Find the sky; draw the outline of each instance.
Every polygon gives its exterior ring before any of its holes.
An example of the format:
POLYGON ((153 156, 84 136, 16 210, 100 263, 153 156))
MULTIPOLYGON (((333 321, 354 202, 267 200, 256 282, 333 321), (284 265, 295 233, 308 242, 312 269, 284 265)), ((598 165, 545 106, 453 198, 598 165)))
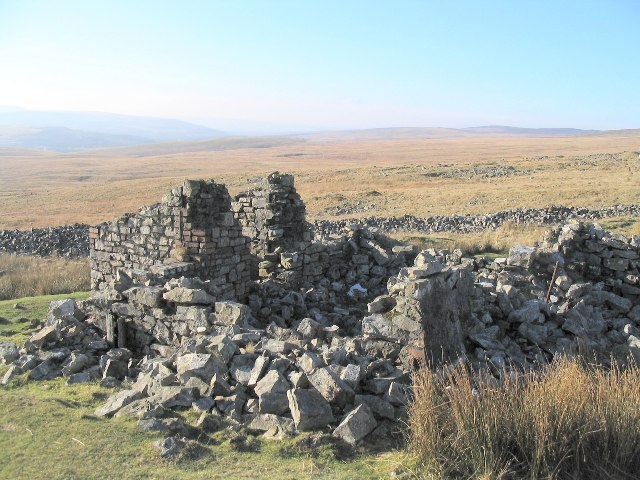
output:
POLYGON ((325 130, 393 127, 464 127, 486 125, 612 129, 640 127, 640 2, 636 0, 511 0, 497 1, 325 0, 185 1, 141 0, 0 0, 0 104, 39 110, 98 111, 182 119, 225 130, 325 130))

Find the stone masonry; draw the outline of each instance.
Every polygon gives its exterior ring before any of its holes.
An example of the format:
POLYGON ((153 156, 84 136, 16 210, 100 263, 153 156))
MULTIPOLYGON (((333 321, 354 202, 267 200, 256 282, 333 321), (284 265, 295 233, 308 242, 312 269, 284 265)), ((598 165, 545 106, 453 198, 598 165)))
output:
POLYGON ((162 278, 171 278, 182 275, 197 276, 211 281, 219 298, 241 298, 245 293, 245 286, 249 278, 249 256, 248 239, 242 235, 242 228, 231 211, 231 198, 225 186, 211 181, 197 181, 187 180, 183 186, 172 190, 159 204, 143 207, 135 214, 127 214, 115 221, 101 224, 89 229, 92 290, 103 290, 115 279, 118 270, 144 271, 162 278))

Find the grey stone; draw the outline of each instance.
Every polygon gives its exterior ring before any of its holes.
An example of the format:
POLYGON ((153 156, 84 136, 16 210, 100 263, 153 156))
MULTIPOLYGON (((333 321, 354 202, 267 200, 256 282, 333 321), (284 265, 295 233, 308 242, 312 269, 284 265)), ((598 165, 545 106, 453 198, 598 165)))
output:
POLYGON ((142 305, 152 308, 162 307, 163 303, 163 295, 164 289, 157 286, 151 286, 147 287, 134 287, 122 293, 130 300, 140 305, 142 305))
POLYGON ((9 367, 2 377, 0 381, 0 385, 3 386, 7 386, 15 376, 19 375, 23 372, 22 371, 20 367, 16 365, 10 365, 9 367))
POLYGON ((407 270, 409 278, 416 279, 424 279, 437 274, 443 271, 445 267, 440 261, 435 260, 420 266, 409 267, 407 270))
POLYGON ((188 426, 179 418, 157 418, 142 419, 138 420, 136 426, 142 432, 147 433, 151 433, 172 434, 170 435, 180 434, 185 435, 189 430, 188 426))
POLYGON ((408 404, 410 396, 411 386, 397 382, 391 382, 387 391, 385 394, 384 398, 389 401, 392 405, 397 406, 404 406, 408 404))
POLYGON ((10 342, 0 342, 0 362, 7 364, 12 362, 20 357, 20 353, 17 347, 14 343, 10 342))
POLYGON ((490 349, 492 350, 503 349, 504 347, 497 337, 500 331, 500 327, 497 325, 493 325, 484 329, 468 334, 469 339, 473 342, 485 349, 489 350, 490 349))
POLYGON ((129 417, 137 420, 162 417, 168 412, 165 408, 158 404, 151 398, 140 398, 142 399, 135 400, 118 410, 114 417, 129 417))
POLYGON ((130 403, 143 397, 143 395, 139 391, 133 390, 123 390, 115 393, 107 399, 106 403, 97 409, 94 413, 98 416, 112 416, 119 410, 130 403))
POLYGON ((250 314, 249 306, 240 303, 229 301, 221 301, 215 303, 215 323, 221 325, 234 325, 245 326, 249 324, 250 314))
POLYGON ((540 301, 534 300, 530 301, 523 307, 513 311, 508 318, 510 322, 521 323, 543 323, 545 320, 544 314, 541 312, 540 301))
POLYGON ((154 442, 153 445, 160 453, 161 457, 168 459, 174 458, 182 452, 186 448, 187 444, 185 440, 177 437, 167 437, 167 438, 154 442))
POLYGON ((103 377, 113 377, 122 380, 128 373, 128 366, 127 362, 118 360, 108 359, 105 364, 103 371, 103 377))
POLYGON ((606 323, 599 312, 594 312, 593 307, 588 305, 582 300, 565 314, 565 320, 562 325, 562 329, 572 333, 577 336, 582 337, 596 338, 605 332, 607 327, 606 323))
POLYGON ((518 266, 524 268, 529 268, 532 264, 534 256, 536 251, 535 247, 524 246, 520 245, 517 245, 510 248, 509 255, 507 260, 507 264, 513 266, 518 266))
POLYGON ((307 339, 316 338, 321 327, 321 324, 310 318, 303 318, 300 322, 297 328, 297 332, 301 334, 303 338, 307 339))
POLYGON ((569 287, 566 293, 566 298, 570 300, 575 300, 582 297, 587 294, 591 292, 593 286, 589 283, 585 283, 575 283, 569 287))
POLYGON ((281 373, 275 370, 270 370, 257 384, 254 391, 259 398, 259 406, 258 404, 259 413, 268 413, 280 415, 289 410, 289 404, 287 396, 287 392, 290 387, 289 382, 283 377, 281 373))
POLYGON ((383 295, 376 297, 373 301, 368 304, 367 308, 369 313, 384 313, 389 311, 393 309, 396 305, 396 301, 394 297, 389 295, 383 295))
POLYGON ((256 359, 254 366, 251 370, 250 379, 249 377, 248 386, 255 386, 262 377, 268 366, 270 361, 270 358, 266 356, 261 356, 256 359))
POLYGON ((333 422, 334 418, 330 404, 315 390, 299 389, 292 389, 287 392, 287 396, 289 401, 289 407, 297 430, 302 431, 307 431, 320 428, 333 422))
POLYGON ((350 444, 355 444, 372 432, 376 428, 377 423, 371 410, 366 403, 362 403, 350 411, 334 431, 333 436, 340 438, 350 444))
POLYGON ((355 395, 355 404, 358 405, 365 402, 374 414, 381 418, 386 418, 391 420, 395 420, 395 410, 393 405, 388 401, 376 395, 355 395))
POLYGON ((191 407, 193 402, 197 399, 197 389, 188 387, 176 386, 167 386, 165 387, 159 387, 155 396, 157 397, 159 404, 165 408, 169 408, 182 407, 186 408, 191 407))
POLYGON ((294 344, 289 342, 273 339, 267 339, 262 341, 262 349, 267 352, 274 354, 279 353, 284 354, 288 354, 293 349, 298 346, 294 344))
POLYGON ((518 328, 518 332, 521 336, 525 338, 535 345, 545 345, 548 339, 549 335, 549 329, 547 325, 541 325, 525 323, 521 323, 518 328))
POLYGON ((63 367, 62 372, 63 375, 66 376, 77 373, 85 369, 90 366, 91 362, 90 358, 86 355, 82 353, 72 353, 70 357, 70 361, 63 367))
POLYGON ((341 380, 337 374, 328 368, 320 368, 307 375, 309 382, 322 396, 326 401, 339 407, 342 408, 348 403, 352 403, 355 395, 353 390, 345 382, 341 380))
POLYGON ((81 372, 68 375, 66 383, 68 385, 87 383, 96 379, 88 372, 81 372))
POLYGON ((41 380, 52 379, 60 375, 61 372, 59 368, 53 360, 45 360, 39 364, 29 372, 29 378, 33 380, 41 380))
POLYGON ((215 400, 209 396, 205 396, 195 401, 192 405, 192 408, 197 411, 208 412, 212 410, 215 405, 215 400))
POLYGON ((59 338, 59 333, 56 328, 52 325, 45 327, 38 332, 31 336, 25 343, 25 347, 28 351, 32 351, 34 349, 38 349, 48 344, 56 342, 59 338))
POLYGON ((364 337, 368 339, 377 339, 400 342, 401 343, 406 344, 409 338, 409 332, 401 329, 395 325, 392 321, 381 314, 373 314, 363 318, 362 323, 362 332, 364 337))
POLYGON ((177 376, 180 381, 184 383, 190 378, 195 376, 206 382, 210 382, 213 375, 217 373, 222 374, 226 373, 226 366, 211 354, 205 354, 191 353, 180 356, 176 358, 176 364, 177 376))
POLYGON ((355 390, 358 386, 363 376, 362 369, 360 365, 352 364, 347 364, 341 371, 339 375, 340 379, 342 380, 353 389, 355 390))
POLYGON ((257 414, 248 425, 249 429, 261 431, 268 431, 273 429, 277 429, 286 433, 293 433, 295 430, 295 426, 294 421, 290 418, 280 416, 273 414, 257 414))
POLYGON ((196 426, 201 428, 204 432, 212 433, 221 430, 224 426, 224 422, 219 414, 212 414, 203 412, 196 422, 196 426))
POLYGON ((225 335, 220 335, 215 337, 211 341, 211 347, 215 348, 220 355, 224 363, 229 363, 235 354, 239 353, 239 349, 237 345, 230 339, 225 335))
POLYGON ((164 299, 175 303, 186 304, 190 304, 209 305, 215 303, 215 298, 210 295, 205 291, 201 289, 194 289, 182 287, 177 287, 163 294, 164 299))
POLYGON ((301 369, 308 374, 317 368, 324 366, 325 364, 315 353, 307 351, 299 358, 297 363, 300 369, 301 369))

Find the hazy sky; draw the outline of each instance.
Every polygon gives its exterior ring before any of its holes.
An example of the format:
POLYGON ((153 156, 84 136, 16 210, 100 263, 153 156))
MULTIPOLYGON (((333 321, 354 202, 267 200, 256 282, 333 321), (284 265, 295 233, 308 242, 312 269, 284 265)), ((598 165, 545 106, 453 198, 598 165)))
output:
POLYGON ((238 125, 292 129, 364 128, 394 126, 439 126, 458 127, 496 124, 529 127, 640 128, 640 0, 433 1, 265 0, 260 1, 22 0, 0 0, 0 105, 15 105, 32 109, 89 110, 188 119, 229 130, 238 125))

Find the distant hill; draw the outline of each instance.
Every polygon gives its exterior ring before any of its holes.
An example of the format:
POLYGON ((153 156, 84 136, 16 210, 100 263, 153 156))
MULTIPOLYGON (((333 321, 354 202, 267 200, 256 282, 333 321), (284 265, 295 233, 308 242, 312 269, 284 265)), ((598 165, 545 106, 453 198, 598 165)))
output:
POLYGON ((274 147, 304 143, 305 139, 282 136, 265 136, 263 137, 231 137, 215 138, 207 140, 184 142, 177 142, 137 145, 126 147, 93 150, 90 154, 101 156, 119 156, 140 157, 216 151, 225 151, 243 149, 265 149, 274 147))
POLYGON ((94 112, 34 111, 9 107, 0 107, 0 147, 44 149, 58 151, 71 151, 92 148, 114 147, 166 142, 198 140, 224 136, 225 133, 202 126, 178 120, 94 112))
POLYGON ((471 127, 462 129, 466 132, 481 134, 515 135, 538 136, 565 136, 588 135, 599 133, 602 131, 598 130, 586 130, 571 128, 525 128, 505 126, 482 126, 478 127, 471 127))
POLYGON ((336 131, 306 133, 294 135, 294 137, 315 141, 350 141, 373 140, 412 139, 429 138, 457 138, 477 136, 513 136, 517 135, 526 136, 566 136, 589 135, 602 133, 598 130, 584 130, 569 128, 523 128, 504 126, 482 126, 458 129, 435 127, 399 127, 356 130, 336 131))

